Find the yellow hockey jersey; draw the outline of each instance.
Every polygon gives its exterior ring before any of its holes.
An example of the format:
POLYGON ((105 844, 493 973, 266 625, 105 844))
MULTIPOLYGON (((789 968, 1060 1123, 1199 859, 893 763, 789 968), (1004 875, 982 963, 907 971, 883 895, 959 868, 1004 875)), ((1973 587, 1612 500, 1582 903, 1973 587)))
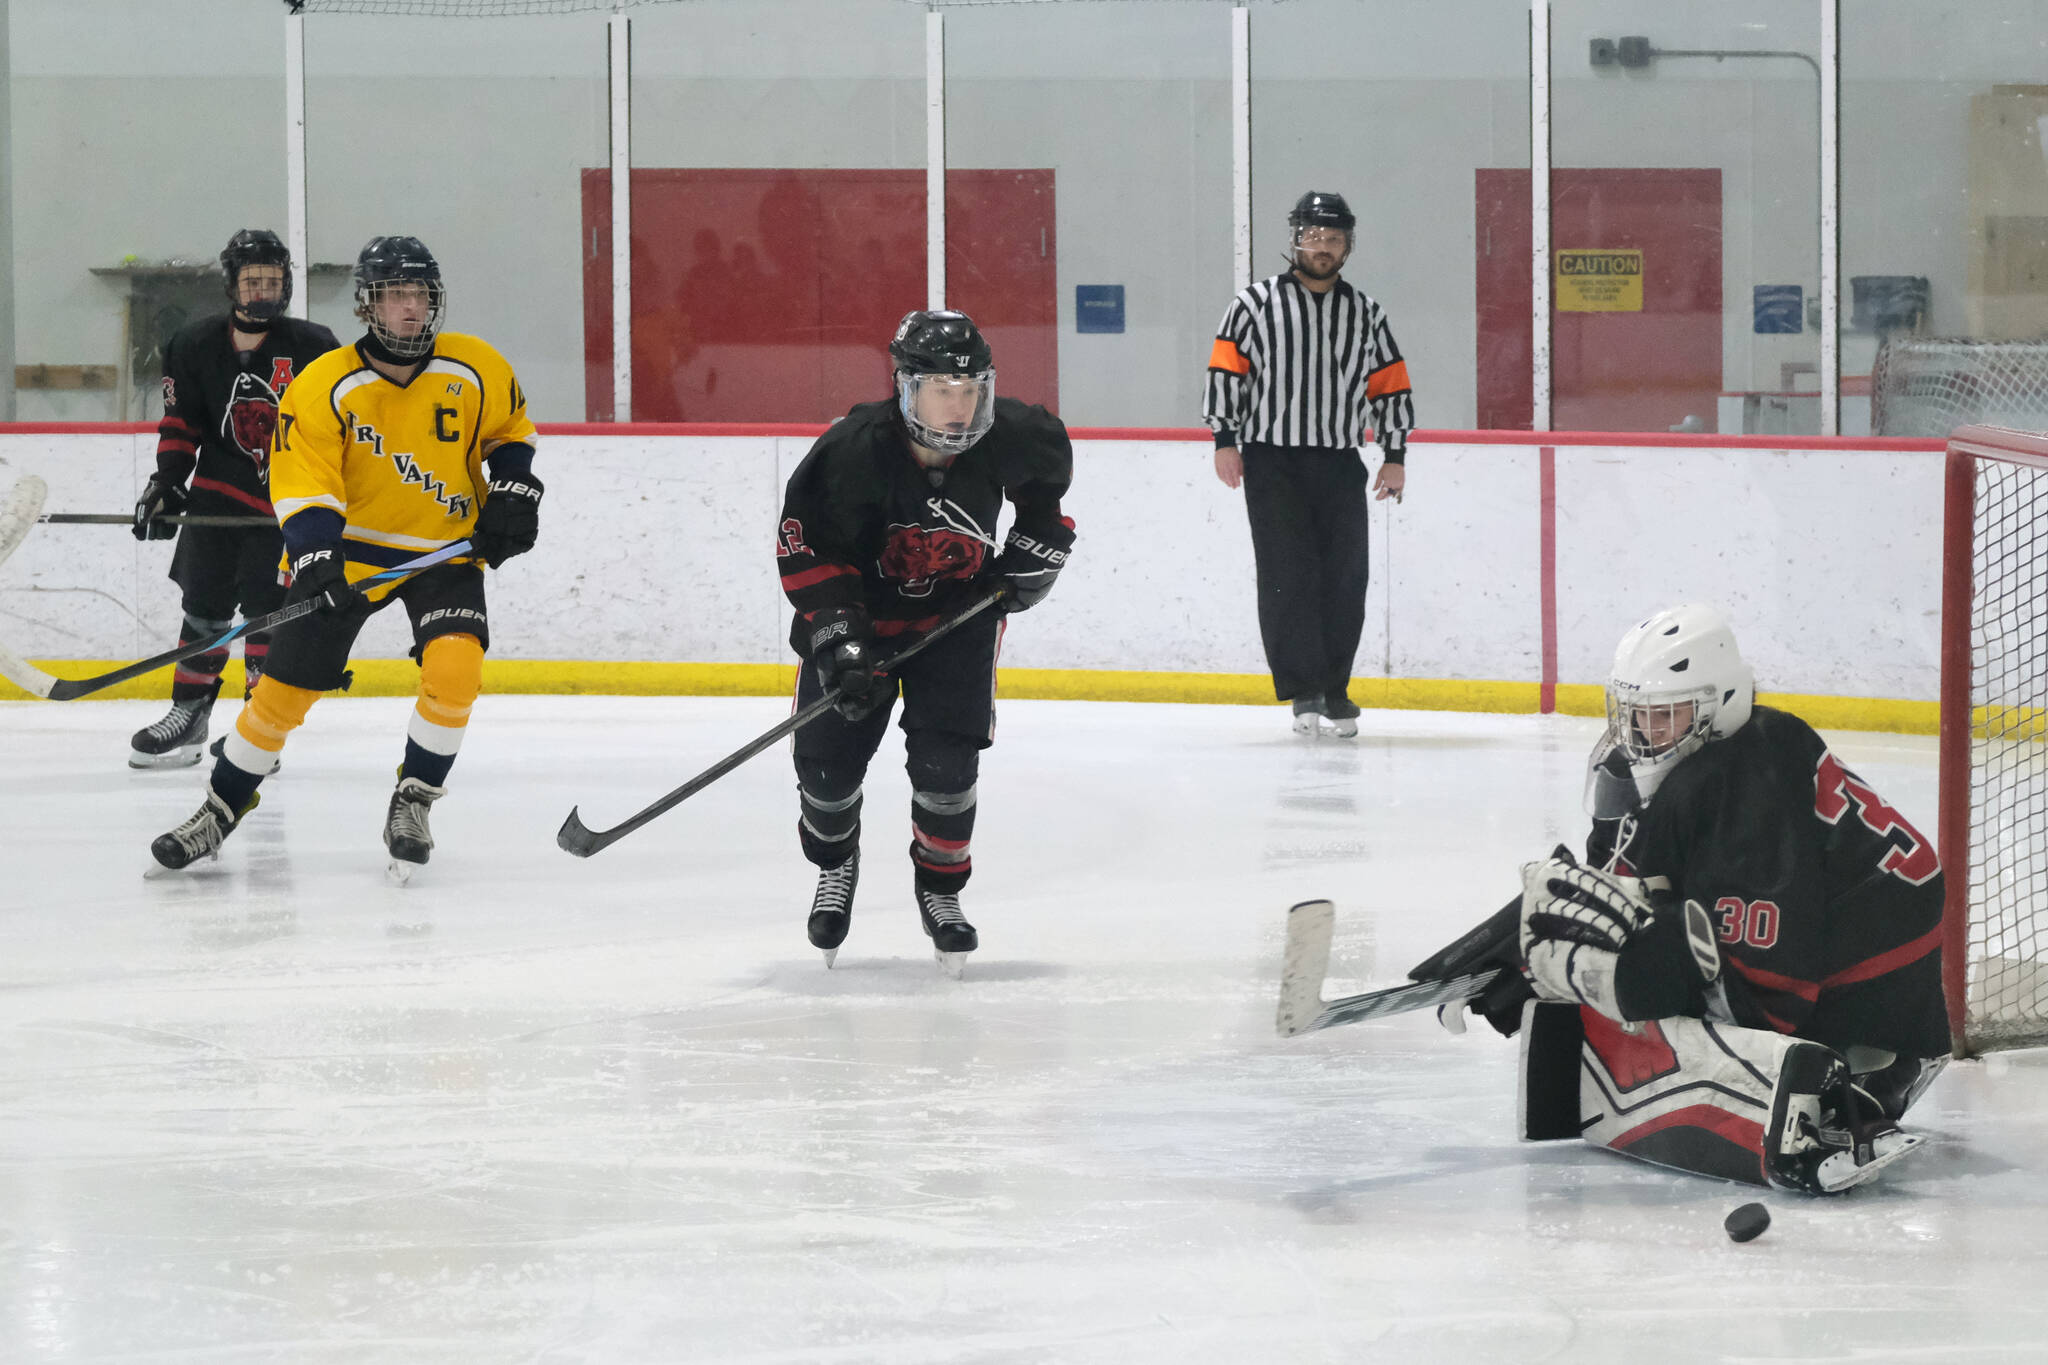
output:
POLYGON ((482 461, 498 446, 512 442, 536 444, 536 430, 527 413, 525 396, 508 362, 491 345, 472 335, 441 333, 424 366, 407 385, 397 385, 372 368, 353 344, 330 352, 306 366, 280 402, 270 464, 271 497, 281 526, 309 508, 327 508, 343 516, 348 578, 354 581, 469 536, 488 484, 482 461))

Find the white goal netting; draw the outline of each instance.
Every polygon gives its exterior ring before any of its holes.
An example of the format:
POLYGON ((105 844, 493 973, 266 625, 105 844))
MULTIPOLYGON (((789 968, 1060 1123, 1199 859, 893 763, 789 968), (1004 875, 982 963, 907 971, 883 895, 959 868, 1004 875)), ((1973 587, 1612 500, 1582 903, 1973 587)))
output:
POLYGON ((1872 435, 1946 439, 1959 426, 1980 424, 2026 431, 2048 431, 2048 341, 1981 341, 1923 338, 1894 338, 1881 347, 1871 377, 1872 435))
POLYGON ((1952 1016, 1959 999, 1963 1004, 1960 1042, 1966 1052, 2048 1043, 2048 437, 1970 428, 1956 433, 1950 445, 1951 476, 1944 621, 1943 822, 1951 915, 1968 917, 1962 953, 1952 922, 1947 965, 1952 1016), (1949 714, 1967 695, 1967 718, 1949 714))

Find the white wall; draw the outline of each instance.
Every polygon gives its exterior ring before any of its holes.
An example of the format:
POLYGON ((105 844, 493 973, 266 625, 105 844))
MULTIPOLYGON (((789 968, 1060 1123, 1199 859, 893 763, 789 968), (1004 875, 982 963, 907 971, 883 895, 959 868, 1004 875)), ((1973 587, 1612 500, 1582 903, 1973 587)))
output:
MULTIPOLYGON (((1926 701, 1937 698, 1941 457, 1935 453, 1563 447, 1556 455, 1558 629, 1561 682, 1599 683, 1622 630, 1659 605, 1700 598, 1726 605, 1766 690, 1926 701)), ((511 658, 759 663, 787 661, 787 617, 769 547, 784 481, 811 443, 807 438, 544 437, 538 470, 548 483, 539 548, 491 577, 494 653, 511 658)), ((1004 646, 1011 667, 1263 673, 1242 499, 1214 480, 1206 442, 1080 442, 1068 510, 1080 528, 1076 556, 1051 599, 1016 623, 1004 646)), ((1539 451, 1531 445, 1418 445, 1405 503, 1373 505, 1374 569, 1358 675, 1536 682, 1540 678, 1539 451)), ((22 657, 133 660, 169 647, 179 621, 176 589, 164 580, 171 543, 137 544, 123 528, 41 526, 0 569, 0 639, 22 657)), ((0 488, 31 471, 50 483, 49 511, 122 511, 152 461, 153 435, 0 436, 0 488)), ((410 644, 401 621, 389 611, 374 619, 359 653, 399 658, 410 644)))

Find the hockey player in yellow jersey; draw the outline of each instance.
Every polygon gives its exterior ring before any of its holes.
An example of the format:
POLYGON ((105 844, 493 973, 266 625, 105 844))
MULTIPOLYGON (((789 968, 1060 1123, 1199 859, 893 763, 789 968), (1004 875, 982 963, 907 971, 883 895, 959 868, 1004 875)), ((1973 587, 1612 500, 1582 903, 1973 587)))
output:
POLYGON ((431 852, 428 808, 442 796, 480 686, 482 662, 489 640, 483 572, 534 546, 543 484, 531 472, 536 436, 519 383, 505 358, 480 338, 441 331, 447 296, 437 261, 415 237, 376 237, 365 246, 355 267, 356 315, 367 325, 364 337, 307 365, 280 405, 271 456, 271 493, 285 542, 290 601, 316 601, 319 609, 284 624, 273 637, 268 669, 224 744, 199 812, 152 843, 152 856, 163 868, 180 869, 217 849, 259 799, 256 790, 321 692, 347 687, 349 653, 368 616, 397 600, 410 618, 421 683, 384 829, 391 879, 403 883, 431 852), (392 583, 360 591, 354 584, 376 573, 467 538, 475 551, 392 583))

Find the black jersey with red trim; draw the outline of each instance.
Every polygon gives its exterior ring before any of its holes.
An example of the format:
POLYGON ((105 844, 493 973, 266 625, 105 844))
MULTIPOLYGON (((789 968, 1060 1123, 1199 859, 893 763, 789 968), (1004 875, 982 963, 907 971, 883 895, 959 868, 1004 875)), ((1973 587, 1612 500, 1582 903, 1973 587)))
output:
POLYGON ((965 606, 981 589, 977 582, 998 550, 997 521, 1005 498, 1015 506, 1015 525, 1027 530, 1061 523, 1060 501, 1072 481, 1072 446, 1061 421, 1044 407, 998 396, 991 430, 943 470, 926 470, 913 457, 905 424, 893 400, 858 405, 821 436, 788 480, 777 536, 777 560, 783 588, 798 613, 791 640, 797 642, 805 617, 828 608, 865 603, 879 636, 924 631, 965 606))
POLYGON ((278 403, 285 389, 308 363, 338 346, 336 336, 325 326, 290 317, 275 317, 256 349, 239 354, 233 347, 228 313, 194 322, 174 334, 166 348, 163 381, 164 412, 159 424, 158 475, 181 486, 189 476, 194 494, 193 511, 213 514, 272 513, 268 490, 268 462, 278 403))
POLYGON ((1922 1058, 1943 1055, 1950 1047, 1941 972, 1942 873, 1934 844, 1833 755, 1813 728, 1789 713, 1758 705, 1742 728, 1685 759, 1666 778, 1627 835, 1622 864, 1644 878, 1667 877, 1676 899, 1697 901, 1714 916, 1722 959, 1721 985, 1735 1023, 1787 1033, 1836 1048, 1859 1044, 1922 1058))

